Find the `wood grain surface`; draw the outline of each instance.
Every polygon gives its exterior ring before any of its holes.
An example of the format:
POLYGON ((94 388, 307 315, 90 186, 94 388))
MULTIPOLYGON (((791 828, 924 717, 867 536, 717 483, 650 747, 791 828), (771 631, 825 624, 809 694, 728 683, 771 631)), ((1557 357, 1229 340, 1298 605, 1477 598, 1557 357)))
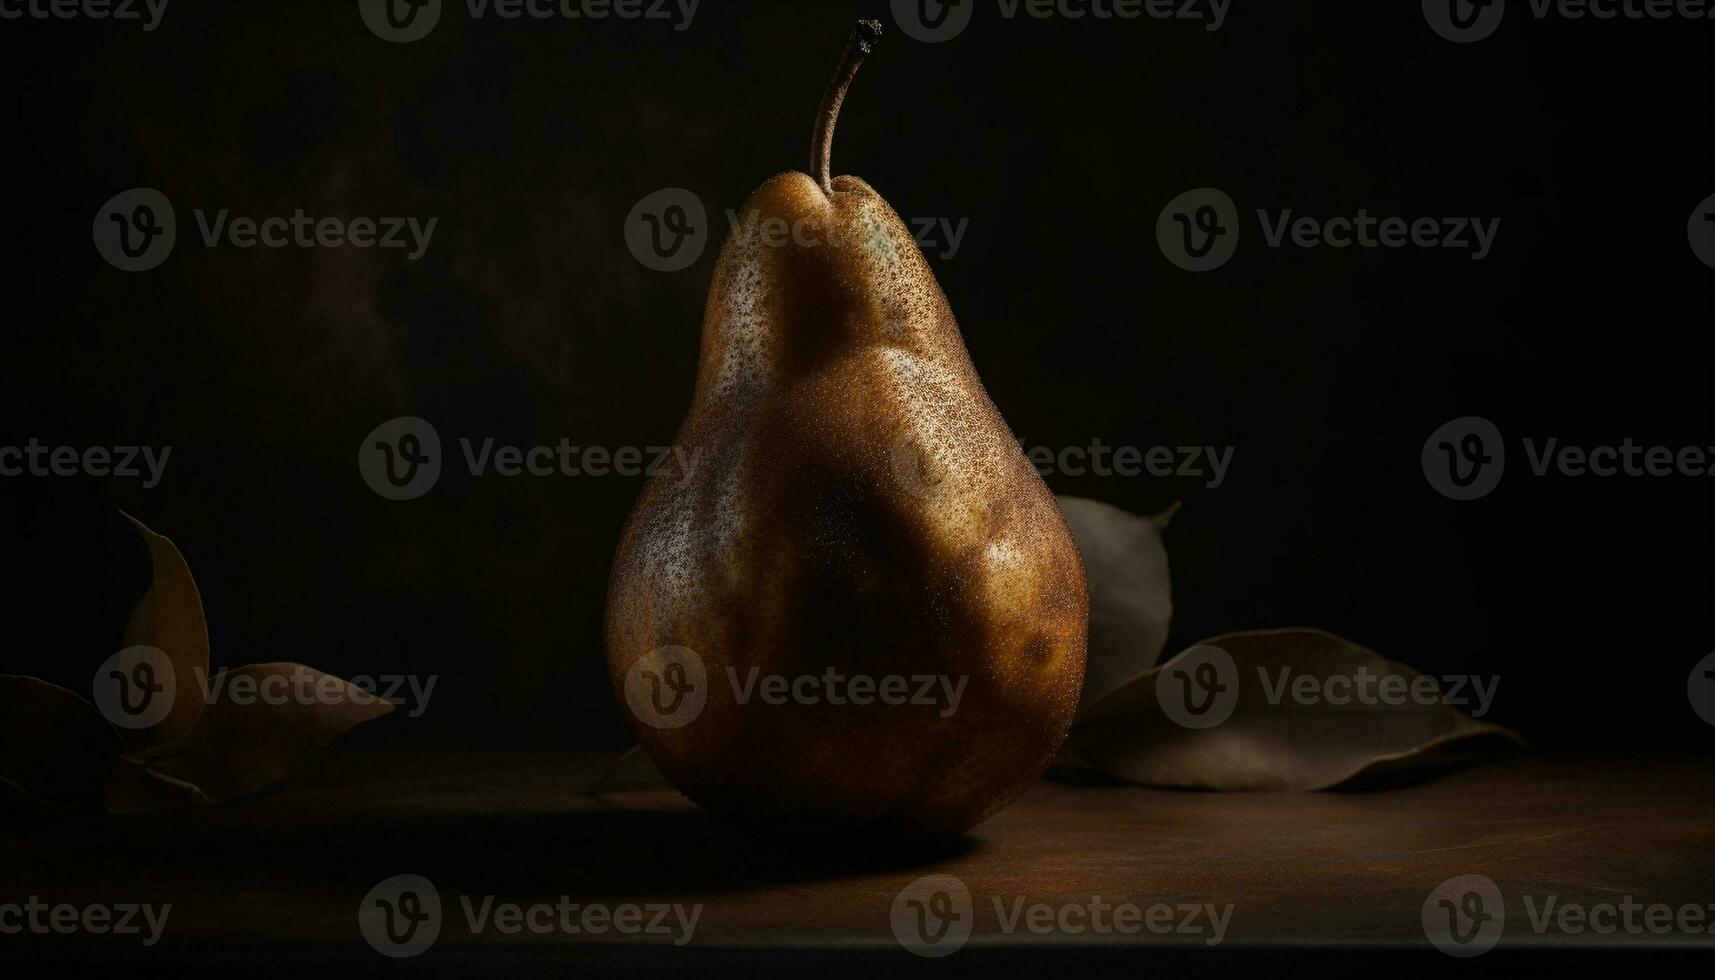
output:
POLYGON ((1032 962, 1121 964, 1132 958, 1207 970, 1244 963, 1308 969, 1306 957, 1342 956, 1345 963, 1455 965, 1427 939, 1422 911, 1433 890, 1453 876, 1482 875, 1496 883, 1506 912, 1503 934, 1484 964, 1648 951, 1677 957, 1715 951, 1715 783, 1708 757, 1519 757, 1417 783, 1311 794, 1216 794, 1157 791, 1061 778, 1047 780, 957 845, 932 853, 906 853, 885 841, 823 853, 783 849, 727 832, 658 781, 645 762, 628 766, 599 798, 586 794, 613 755, 331 753, 265 796, 227 807, 125 818, 13 819, 0 845, 0 906, 36 895, 43 903, 172 903, 161 943, 82 935, 0 934, 0 960, 94 960, 188 968, 407 964, 433 973, 560 959, 665 972, 785 967, 823 972, 861 963, 906 969, 1032 962), (488 896, 493 904, 699 906, 693 936, 538 933, 471 929, 464 904, 479 908, 488 896), (356 911, 378 882, 405 873, 432 881, 443 906, 441 934, 431 950, 409 961, 385 959, 363 940, 356 911), (891 918, 900 891, 925 875, 952 875, 970 892, 970 941, 942 961, 922 960, 902 948, 891 918), (1574 932, 1539 921, 1545 904, 1620 907, 1626 902, 1702 909, 1701 927, 1574 932), (1091 905, 1136 906, 1143 919, 1125 933, 1086 914, 1091 905), (1039 931, 1013 913, 1020 908, 1056 924, 1039 931), (1217 938, 1207 908, 1228 916, 1217 938))

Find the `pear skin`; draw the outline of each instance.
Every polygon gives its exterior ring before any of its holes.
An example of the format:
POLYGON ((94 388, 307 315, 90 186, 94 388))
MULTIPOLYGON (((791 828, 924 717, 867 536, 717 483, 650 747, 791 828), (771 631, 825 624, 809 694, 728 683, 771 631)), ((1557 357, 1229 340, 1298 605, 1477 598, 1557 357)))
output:
POLYGON ((831 87, 815 142, 823 180, 789 172, 769 180, 748 199, 718 261, 705 310, 697 387, 676 444, 687 465, 650 478, 623 534, 611 575, 605 634, 611 681, 640 742, 668 780, 706 810, 748 828, 818 835, 863 830, 932 837, 960 834, 1004 806, 1038 778, 1067 735, 1083 680, 1088 609, 1083 565, 1058 506, 988 397, 969 358, 951 309, 914 237, 886 201, 858 177, 826 178, 825 159, 839 105, 877 26, 861 26, 831 87))

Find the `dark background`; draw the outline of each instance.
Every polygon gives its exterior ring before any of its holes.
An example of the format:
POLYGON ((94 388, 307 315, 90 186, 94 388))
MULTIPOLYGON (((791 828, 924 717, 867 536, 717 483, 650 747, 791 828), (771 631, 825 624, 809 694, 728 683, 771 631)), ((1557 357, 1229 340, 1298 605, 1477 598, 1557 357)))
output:
POLYGON ((600 626, 607 567, 639 478, 469 478, 451 464, 433 493, 404 504, 371 493, 355 466, 359 440, 384 419, 420 414, 442 433, 509 444, 654 445, 670 443, 691 397, 701 312, 717 245, 683 273, 649 272, 626 249, 622 227, 635 202, 663 186, 695 190, 718 223, 771 173, 806 168, 812 112, 854 16, 880 15, 891 31, 858 80, 839 129, 834 170, 864 176, 904 215, 970 219, 961 251, 933 263, 992 398, 1029 445, 1236 445, 1228 481, 1051 475, 1050 487, 1147 513, 1185 502, 1169 533, 1178 603, 1172 649, 1227 629, 1321 625, 1428 672, 1500 675, 1494 715, 1541 743, 1707 747, 1715 738, 1684 699, 1689 666, 1711 649, 1710 480, 1531 477, 1519 440, 1710 446, 1711 282, 1685 242, 1690 210, 1712 191, 1709 28, 1689 22, 1534 21, 1519 4, 1492 39, 1458 46, 1432 34, 1415 3, 1238 3, 1219 33, 1196 22, 1002 19, 985 4, 964 36, 939 46, 910 41, 879 2, 703 2, 687 32, 659 22, 471 21, 455 1, 428 39, 400 47, 372 37, 351 3, 199 4, 177 0, 156 32, 104 22, 0 22, 9 192, 0 445, 172 445, 165 481, 4 479, 4 671, 43 675, 85 692, 146 576, 140 547, 114 514, 123 507, 178 542, 202 586, 217 666, 294 659, 344 676, 401 672, 440 677, 428 714, 363 727, 352 743, 506 748, 627 743, 601 660, 600 626), (383 250, 200 248, 191 210, 224 208, 246 215, 437 215, 435 239, 421 262, 383 250), (1312 215, 1501 216, 1495 252, 1263 248, 1255 209, 1312 215), (90 243, 91 218, 110 196, 140 184, 163 190, 179 211, 179 248, 159 270, 129 275, 107 266, 90 243), (1155 246, 1156 215, 1180 192, 1209 184, 1232 194, 1248 224, 1234 261, 1207 275, 1181 272, 1155 246), (1430 489, 1418 455, 1431 430, 1464 414, 1491 418, 1508 438, 1509 475, 1489 498, 1456 504, 1430 489))

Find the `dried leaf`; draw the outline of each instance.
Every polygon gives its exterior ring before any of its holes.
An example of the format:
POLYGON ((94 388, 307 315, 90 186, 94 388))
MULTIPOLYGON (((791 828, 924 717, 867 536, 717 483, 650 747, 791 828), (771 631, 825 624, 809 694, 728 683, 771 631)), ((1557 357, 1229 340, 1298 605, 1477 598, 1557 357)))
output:
POLYGON ((105 789, 105 806, 110 813, 152 812, 181 809, 215 803, 212 799, 197 786, 157 771, 141 759, 125 758, 113 771, 105 789))
POLYGON ((123 767, 109 787, 108 806, 115 811, 158 809, 207 802, 223 802, 253 793, 275 782, 351 728, 391 712, 394 705, 339 678, 296 663, 273 663, 235 668, 210 679, 210 699, 195 730, 184 741, 142 763, 152 780, 123 767))
POLYGON ((0 674, 0 778, 22 794, 50 802, 63 803, 98 800, 105 779, 123 749, 122 742, 93 706, 73 692, 32 677, 0 674))
POLYGON ((1370 769, 1403 762, 1454 740, 1493 735, 1522 742, 1516 732, 1473 718, 1448 703, 1433 680, 1330 633, 1313 629, 1283 629, 1225 634, 1196 645, 1102 700, 1076 725, 1073 737, 1079 755, 1097 768, 1124 779, 1147 785, 1232 790, 1311 790, 1332 787, 1370 769))
MULTIPOLYGON (((209 639, 200 595, 184 557, 170 540, 156 533, 129 515, 125 515, 140 533, 150 553, 153 575, 151 586, 134 606, 124 632, 123 648, 150 647, 160 651, 162 664, 148 664, 170 669, 172 700, 164 718, 149 726, 125 730, 125 739, 132 752, 153 752, 169 746, 194 730, 204 705, 202 682, 209 668, 209 639)), ((104 685, 126 685, 129 680, 102 670, 96 677, 96 702, 106 707, 109 717, 117 717, 111 706, 117 704, 130 693, 122 689, 108 689, 104 685)))
POLYGON ((28 791, 4 778, 0 778, 0 815, 12 813, 33 813, 46 811, 52 809, 54 805, 49 801, 28 791))
POLYGON ((1057 498, 1085 565, 1090 609, 1087 664, 1079 714, 1155 666, 1167 641, 1172 612, 1169 564, 1161 533, 1179 509, 1178 504, 1156 517, 1143 518, 1099 501, 1062 495, 1057 498))

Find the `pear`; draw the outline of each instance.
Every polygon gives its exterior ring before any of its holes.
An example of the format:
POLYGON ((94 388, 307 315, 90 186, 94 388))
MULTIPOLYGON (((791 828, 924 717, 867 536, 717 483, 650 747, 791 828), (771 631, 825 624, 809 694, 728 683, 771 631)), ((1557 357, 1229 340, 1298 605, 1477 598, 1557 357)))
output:
POLYGON ((932 838, 960 834, 1004 806, 1038 778, 1067 735, 1084 673, 1088 607, 1083 565, 1058 506, 984 391, 948 303, 912 234, 887 202, 860 178, 830 176, 829 157, 838 112, 858 67, 880 35, 880 24, 860 21, 823 101, 812 144, 812 174, 786 173, 770 179, 750 197, 718 260, 706 306, 697 383, 676 447, 689 465, 651 477, 626 526, 612 569, 605 632, 610 678, 641 744, 666 777, 702 808, 749 829, 794 834, 880 833, 932 838))

